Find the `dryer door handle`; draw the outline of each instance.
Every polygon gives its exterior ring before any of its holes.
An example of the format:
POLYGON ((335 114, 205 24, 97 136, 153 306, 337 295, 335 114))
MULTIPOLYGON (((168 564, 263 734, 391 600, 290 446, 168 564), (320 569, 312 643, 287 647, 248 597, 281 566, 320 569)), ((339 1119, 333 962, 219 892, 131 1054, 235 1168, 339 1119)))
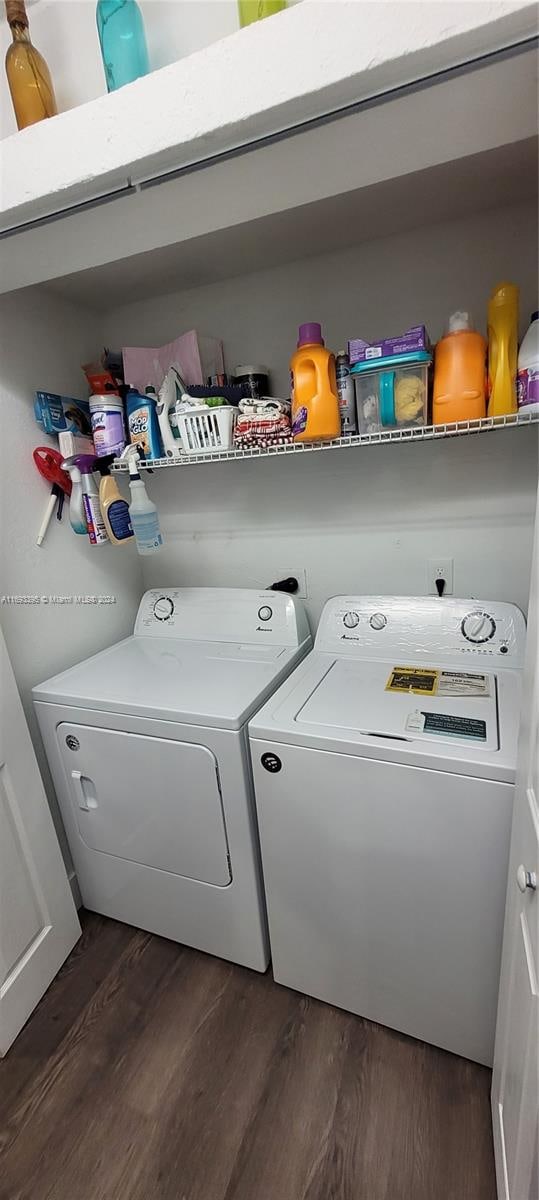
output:
POLYGON ((72 770, 71 775, 76 795, 78 807, 85 811, 90 811, 97 808, 98 804, 96 794, 95 786, 92 780, 88 777, 84 775, 78 770, 72 770))

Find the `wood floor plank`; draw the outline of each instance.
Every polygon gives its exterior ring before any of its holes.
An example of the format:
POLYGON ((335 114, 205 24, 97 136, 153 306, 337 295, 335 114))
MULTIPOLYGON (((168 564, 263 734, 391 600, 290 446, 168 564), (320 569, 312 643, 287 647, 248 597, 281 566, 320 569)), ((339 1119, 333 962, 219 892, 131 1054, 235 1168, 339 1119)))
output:
POLYGON ((140 1020, 140 1015, 151 1000, 170 964, 183 950, 171 943, 125 927, 128 931, 123 951, 54 1054, 41 1064, 2 1132, 2 1146, 0 1196, 9 1200, 40 1200, 48 1195, 48 1177, 55 1181, 63 1171, 64 1162, 90 1117, 103 1076, 111 1079, 111 1070, 116 1060, 121 1057, 129 1029, 140 1020))
POLYGON ((36 1063, 43 1063, 56 1049, 117 960, 126 943, 126 926, 92 913, 84 913, 82 936, 56 978, 43 997, 30 1020, 26 1024, 5 1059, 0 1062, 0 1124, 7 1119, 19 1094, 36 1072, 36 1063))
POLYGON ((396 1196, 412 1200, 496 1200, 489 1108, 490 1071, 372 1023, 355 1019, 330 1141, 325 1158, 307 1194, 306 1200, 353 1200, 364 1196, 371 1200, 394 1200, 396 1196), (450 1117, 458 1112, 456 1124, 450 1117))
POLYGON ((270 981, 252 973, 236 969, 204 1026, 202 1036, 193 1041, 175 1077, 171 1080, 168 1113, 155 1129, 145 1169, 131 1200, 176 1200, 179 1195, 194 1200, 223 1200, 237 1157, 245 1130, 259 1101, 282 1030, 290 1019, 291 999, 287 991, 269 1001, 270 981))
POLYGON ((234 1172, 224 1200, 275 1200, 302 1200, 307 1195, 311 1178, 330 1136, 348 1044, 351 1018, 339 1011, 298 994, 294 999, 294 1011, 279 1039, 258 1106, 245 1136, 234 1172), (271 1143, 267 1143, 271 1129, 271 1143))
POLYGON ((84 915, 84 936, 0 1067, 0 1200, 496 1200, 489 1105, 490 1071, 274 984, 272 979, 88 913, 84 915))

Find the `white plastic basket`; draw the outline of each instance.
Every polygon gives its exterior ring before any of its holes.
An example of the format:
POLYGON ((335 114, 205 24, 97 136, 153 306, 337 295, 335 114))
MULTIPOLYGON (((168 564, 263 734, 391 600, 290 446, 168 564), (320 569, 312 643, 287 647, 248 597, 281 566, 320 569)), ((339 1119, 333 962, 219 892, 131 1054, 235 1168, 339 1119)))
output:
POLYGON ((237 410, 232 406, 226 406, 211 408, 203 406, 193 409, 177 414, 178 427, 180 434, 184 454, 210 454, 229 449, 232 444, 234 420, 237 410))

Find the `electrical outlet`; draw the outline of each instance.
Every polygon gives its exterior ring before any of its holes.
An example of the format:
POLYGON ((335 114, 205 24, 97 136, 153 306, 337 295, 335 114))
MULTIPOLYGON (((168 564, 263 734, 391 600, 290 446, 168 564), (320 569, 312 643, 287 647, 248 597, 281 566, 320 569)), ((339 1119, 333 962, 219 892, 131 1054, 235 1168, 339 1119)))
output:
POLYGON ((298 598, 307 599, 307 588, 306 569, 297 567, 288 567, 284 568, 276 568, 270 577, 267 578, 268 583, 282 580, 292 576, 297 579, 299 585, 298 590, 295 594, 298 598))
POLYGON ((436 586, 436 580, 441 578, 445 580, 445 584, 443 595, 453 595, 453 558, 430 558, 427 563, 427 590, 428 594, 438 595, 438 590, 436 586))

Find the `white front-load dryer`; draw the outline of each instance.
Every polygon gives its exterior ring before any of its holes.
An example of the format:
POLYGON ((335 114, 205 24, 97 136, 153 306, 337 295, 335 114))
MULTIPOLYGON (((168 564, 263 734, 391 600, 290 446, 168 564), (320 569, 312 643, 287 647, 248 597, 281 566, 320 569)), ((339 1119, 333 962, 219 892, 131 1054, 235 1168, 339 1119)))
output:
POLYGON ((313 651, 249 723, 274 975, 276 981, 482 1063, 492 1061, 514 782, 525 627, 523 615, 513 605, 457 599, 347 596, 330 599, 323 611, 313 651))
POLYGON ((280 593, 239 589, 165 588, 146 592, 139 607, 134 635, 32 689, 34 703, 84 903, 89 909, 261 971, 268 965, 268 942, 246 722, 312 645, 302 603, 280 593))

